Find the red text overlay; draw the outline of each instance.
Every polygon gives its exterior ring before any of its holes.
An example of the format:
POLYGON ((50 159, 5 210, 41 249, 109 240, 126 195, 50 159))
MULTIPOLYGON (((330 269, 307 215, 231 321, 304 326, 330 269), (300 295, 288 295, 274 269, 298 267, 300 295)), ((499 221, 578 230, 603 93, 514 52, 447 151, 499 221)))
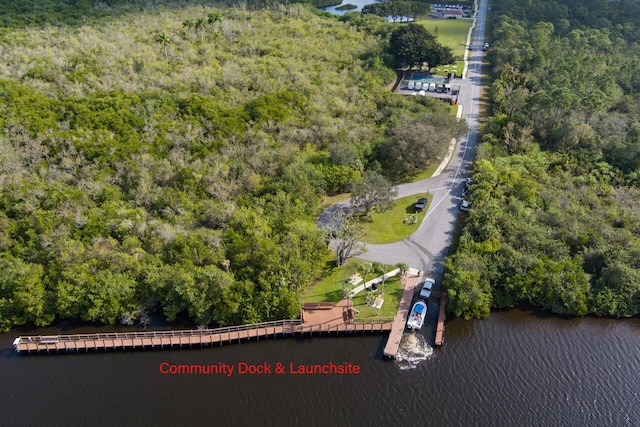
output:
POLYGON ((348 362, 340 363, 335 363, 331 362, 324 364, 299 364, 278 362, 274 364, 270 364, 266 362, 256 364, 252 363, 240 362, 232 364, 221 362, 214 364, 175 364, 164 361, 159 364, 159 370, 162 375, 219 375, 229 377, 237 375, 356 375, 360 374, 360 366, 348 362))

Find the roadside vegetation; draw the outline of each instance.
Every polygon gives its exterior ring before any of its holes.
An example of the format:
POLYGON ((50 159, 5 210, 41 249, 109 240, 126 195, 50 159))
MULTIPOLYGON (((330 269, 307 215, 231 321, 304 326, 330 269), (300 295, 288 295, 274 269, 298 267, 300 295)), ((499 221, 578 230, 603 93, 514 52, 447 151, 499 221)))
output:
POLYGON ((640 313, 640 71, 637 59, 640 55, 640 7, 634 2, 553 0, 533 3, 516 0, 508 0, 492 4, 492 43, 487 55, 490 62, 492 109, 478 153, 471 189, 472 208, 456 251, 446 262, 445 282, 448 291, 449 311, 465 318, 486 318, 492 308, 511 307, 526 302, 556 313, 573 315, 632 316, 640 313))
POLYGON ((198 324, 225 325, 294 317, 299 313, 299 293, 322 274, 328 252, 325 236, 314 224, 323 198, 347 191, 370 170, 392 182, 398 182, 438 158, 459 129, 444 103, 421 97, 401 97, 383 90, 395 77, 388 41, 395 26, 376 16, 334 17, 302 4, 253 3, 240 6, 193 1, 168 2, 139 0, 2 2, 4 26, 0 40, 0 275, 0 330, 23 324, 47 325, 60 318, 106 323, 143 321, 150 311, 160 311, 170 320, 185 312, 198 324), (405 144, 418 150, 425 131, 438 137, 428 140, 430 155, 415 164, 388 157, 389 152, 402 155, 405 144))

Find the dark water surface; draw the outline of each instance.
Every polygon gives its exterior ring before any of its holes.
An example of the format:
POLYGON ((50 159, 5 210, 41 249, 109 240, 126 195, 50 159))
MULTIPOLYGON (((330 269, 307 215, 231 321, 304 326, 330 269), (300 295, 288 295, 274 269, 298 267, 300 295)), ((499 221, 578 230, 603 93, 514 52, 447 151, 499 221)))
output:
POLYGON ((455 319, 447 323, 445 344, 413 369, 401 370, 396 363, 382 358, 385 336, 269 340, 206 349, 39 356, 18 356, 10 347, 15 334, 0 335, 0 425, 138 425, 295 426, 299 425, 408 426, 640 426, 640 320, 562 319, 521 310, 493 313, 488 321, 465 321, 455 319), (225 364, 237 367, 233 375, 162 375, 159 369, 160 364, 225 364), (360 367, 359 375, 294 375, 288 372, 289 364, 342 364, 347 362, 360 367), (240 363, 276 365, 280 361, 286 368, 284 374, 238 375, 237 368, 240 363))

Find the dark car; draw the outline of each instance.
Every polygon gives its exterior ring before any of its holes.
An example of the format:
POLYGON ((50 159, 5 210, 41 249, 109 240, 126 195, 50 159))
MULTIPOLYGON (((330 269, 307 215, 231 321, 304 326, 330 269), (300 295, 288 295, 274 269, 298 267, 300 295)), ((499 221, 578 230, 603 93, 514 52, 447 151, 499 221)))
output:
POLYGON ((428 202, 428 199, 426 198, 420 198, 416 204, 415 203, 415 208, 416 212, 420 212, 424 210, 428 202))

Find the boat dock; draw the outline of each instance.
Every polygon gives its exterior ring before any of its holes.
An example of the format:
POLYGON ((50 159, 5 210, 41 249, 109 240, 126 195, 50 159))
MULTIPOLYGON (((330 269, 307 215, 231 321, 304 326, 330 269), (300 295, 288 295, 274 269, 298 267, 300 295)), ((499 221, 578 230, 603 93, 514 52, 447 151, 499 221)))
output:
MULTIPOLYGON (((403 292, 397 313, 392 321, 360 322, 355 319, 353 309, 349 300, 344 299, 336 303, 305 303, 301 308, 301 318, 209 329, 122 332, 35 336, 20 336, 14 340, 13 346, 16 351, 23 354, 92 352, 126 350, 163 349, 221 346, 225 344, 264 339, 284 337, 323 335, 372 334, 389 332, 389 337, 383 352, 386 357, 395 358, 398 352, 416 286, 419 281, 419 276, 411 274, 402 278, 403 292)), ((441 345, 443 340, 445 310, 444 299, 442 296, 435 345, 441 345)))
POLYGON ((66 353, 127 350, 187 348, 215 346, 246 341, 280 337, 324 335, 339 335, 361 333, 384 333, 391 330, 393 322, 371 322, 363 323, 354 321, 349 301, 344 300, 337 303, 323 303, 303 306, 301 310, 301 319, 283 320, 253 324, 210 329, 126 332, 37 336, 20 336, 14 340, 13 345, 16 351, 29 354, 48 353, 66 353))
POLYGON ((391 358, 395 358, 398 352, 400 343, 403 335, 408 314, 410 310, 412 301, 414 294, 414 289, 419 280, 419 276, 405 276, 402 278, 404 290, 399 306, 399 308, 393 322, 387 343, 384 349, 384 355, 391 358))
POLYGON ((446 293, 441 291, 439 314, 436 331, 435 340, 434 344, 437 346, 442 346, 444 339, 444 325, 446 314, 445 308, 446 302, 446 293))

